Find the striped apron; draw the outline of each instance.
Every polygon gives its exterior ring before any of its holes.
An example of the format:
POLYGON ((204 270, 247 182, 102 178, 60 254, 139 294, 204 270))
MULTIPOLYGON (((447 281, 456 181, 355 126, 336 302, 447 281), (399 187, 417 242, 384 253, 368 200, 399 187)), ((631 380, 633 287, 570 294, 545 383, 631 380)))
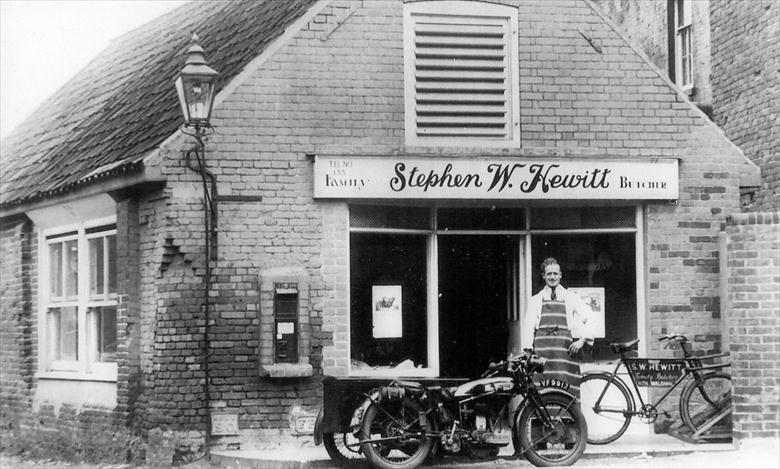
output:
POLYGON ((572 342, 572 338, 566 317, 565 303, 560 301, 549 301, 543 300, 539 324, 535 333, 534 344, 534 350, 540 356, 546 358, 545 373, 535 375, 534 380, 539 388, 550 387, 563 388, 579 399, 579 384, 581 380, 580 365, 569 357, 568 349, 572 342))

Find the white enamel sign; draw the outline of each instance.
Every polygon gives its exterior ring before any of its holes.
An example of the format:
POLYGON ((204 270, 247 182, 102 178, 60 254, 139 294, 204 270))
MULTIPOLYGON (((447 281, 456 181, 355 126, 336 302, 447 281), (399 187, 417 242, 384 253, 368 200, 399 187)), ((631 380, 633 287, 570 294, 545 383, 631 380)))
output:
POLYGON ((674 159, 561 159, 406 157, 385 156, 359 157, 317 156, 314 165, 314 197, 319 198, 457 199, 576 199, 673 200, 678 198, 678 161, 674 159))

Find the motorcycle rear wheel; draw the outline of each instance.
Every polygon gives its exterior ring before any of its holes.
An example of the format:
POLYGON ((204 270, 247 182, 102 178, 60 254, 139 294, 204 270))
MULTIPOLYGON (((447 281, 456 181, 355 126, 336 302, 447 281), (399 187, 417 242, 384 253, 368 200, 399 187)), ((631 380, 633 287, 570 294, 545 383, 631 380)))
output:
POLYGON ((362 419, 360 430, 361 449, 366 458, 375 467, 381 469, 412 469, 421 465, 430 453, 434 443, 433 439, 428 437, 428 428, 420 420, 421 406, 408 398, 401 401, 386 401, 369 406, 362 419))
POLYGON ((351 433, 324 433, 322 436, 323 440, 323 444, 330 458, 339 465, 343 467, 350 467, 355 465, 356 463, 366 461, 360 450, 360 446, 358 440, 351 433))
POLYGON ((572 403, 571 398, 555 395, 542 395, 541 398, 544 406, 551 417, 552 421, 551 426, 544 426, 541 410, 530 403, 522 412, 518 422, 518 432, 522 451, 529 462, 538 467, 563 466, 570 466, 580 459, 585 449, 587 441, 587 424, 577 402, 572 403))

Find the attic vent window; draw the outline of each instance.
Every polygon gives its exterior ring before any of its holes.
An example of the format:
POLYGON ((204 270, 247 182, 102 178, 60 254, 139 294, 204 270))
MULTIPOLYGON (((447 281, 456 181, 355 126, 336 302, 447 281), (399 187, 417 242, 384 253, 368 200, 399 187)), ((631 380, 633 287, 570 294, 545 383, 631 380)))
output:
POLYGON ((408 144, 462 145, 465 140, 479 140, 478 144, 506 145, 519 141, 517 92, 517 9, 510 7, 474 2, 440 2, 405 3, 405 27, 406 135, 408 144))

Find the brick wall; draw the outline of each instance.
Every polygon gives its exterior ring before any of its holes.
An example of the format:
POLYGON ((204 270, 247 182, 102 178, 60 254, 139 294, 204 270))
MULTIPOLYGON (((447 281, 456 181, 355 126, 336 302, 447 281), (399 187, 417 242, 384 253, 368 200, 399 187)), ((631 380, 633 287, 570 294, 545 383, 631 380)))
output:
POLYGON ((33 387, 33 375, 36 371, 37 339, 35 332, 34 292, 37 269, 32 260, 35 256, 37 245, 31 222, 24 217, 4 220, 0 233, 0 254, 2 258, 0 274, 0 354, 2 358, 0 362, 0 396, 0 415, 4 422, 12 422, 22 414, 24 409, 30 407, 33 387))
POLYGON ((774 0, 739 1, 711 0, 712 54, 712 79, 715 121, 723 128, 726 134, 762 171, 762 186, 751 208, 756 211, 780 211, 780 94, 780 5, 774 0))
MULTIPOLYGON (((3 422, 0 432, 0 449, 11 453, 22 452, 30 458, 48 458, 92 462, 101 461, 122 463, 135 460, 145 452, 142 441, 131 434, 126 425, 125 413, 97 407, 67 405, 55 405, 42 401, 33 402, 38 368, 37 299, 38 275, 37 260, 38 234, 34 229, 32 222, 23 217, 4 219, 0 239, 0 250, 2 257, 0 276, 0 376, 0 418, 3 422)), ((124 329, 119 329, 118 339, 123 335, 124 329)), ((119 325, 128 324, 120 318, 119 325)))
POLYGON ((728 219, 725 229, 727 240, 728 294, 725 312, 730 344, 734 407, 733 425, 735 438, 739 440, 766 437, 778 438, 780 434, 780 212, 768 213, 750 213, 734 215, 728 219))
MULTIPOLYGON (((611 20, 618 24, 629 39, 637 45, 664 74, 669 75, 671 68, 669 50, 670 33, 668 29, 669 19, 669 2, 660 0, 655 1, 635 0, 592 0, 611 20)), ((693 68, 694 89, 690 93, 690 99, 709 112, 712 105, 712 92, 710 80, 711 52, 709 0, 691 0, 693 68)))
POLYGON ((131 428, 137 427, 138 410, 136 405, 140 394, 140 297, 139 234, 138 203, 136 198, 129 197, 117 203, 117 266, 117 284, 119 295, 117 309, 117 365, 118 371, 117 388, 117 411, 131 428))

